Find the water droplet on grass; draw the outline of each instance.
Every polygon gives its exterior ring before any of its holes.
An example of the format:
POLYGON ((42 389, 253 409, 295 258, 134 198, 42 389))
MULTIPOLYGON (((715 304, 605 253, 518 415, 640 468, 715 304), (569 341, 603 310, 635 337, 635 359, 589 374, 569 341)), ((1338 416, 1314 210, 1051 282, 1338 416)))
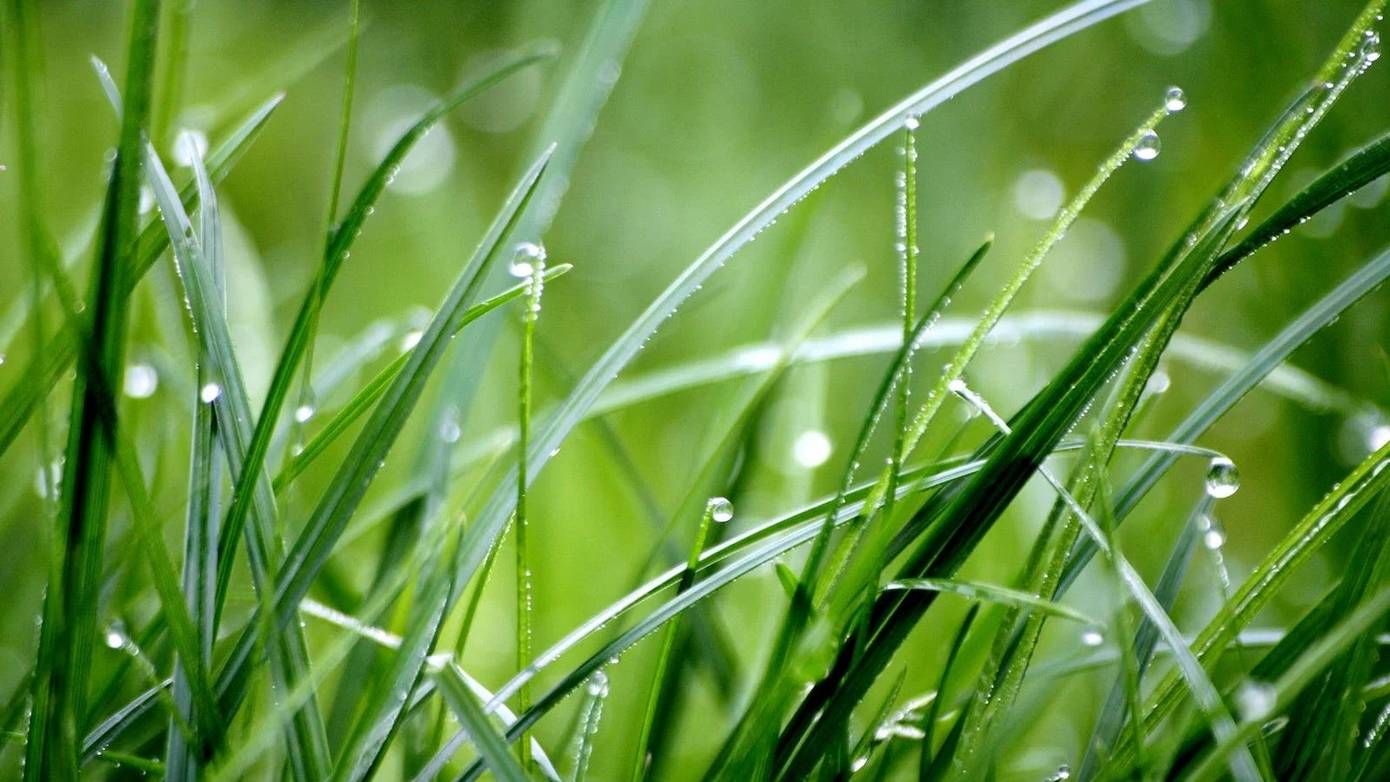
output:
POLYGON ((315 409, 310 405, 305 404, 296 408, 294 415, 295 420, 300 423, 305 423, 314 415, 315 409))
POLYGON ((1184 92, 1180 87, 1174 86, 1168 89, 1165 95, 1165 107, 1171 112, 1177 112, 1183 110, 1187 104, 1187 100, 1184 92))
POLYGON ((1249 721, 1262 720, 1273 711, 1277 701, 1277 693, 1272 685, 1266 682, 1249 681, 1241 685, 1236 694, 1237 708, 1243 719, 1249 721))
POLYGON ((1223 456, 1219 456, 1212 459, 1209 465, 1205 480, 1206 490, 1209 496, 1218 499, 1230 497, 1238 491, 1240 479, 1239 473, 1234 464, 1230 459, 1223 456))
POLYGON ((830 457, 832 450, 832 444, 824 432, 817 430, 806 430, 797 437, 793 445, 793 457, 800 466, 808 468, 815 468, 825 463, 830 457))
POLYGON ((546 257, 546 252, 543 246, 530 242, 522 242, 516 246, 514 258, 509 267, 509 271, 512 276, 519 278, 528 278, 533 274, 538 265, 542 265, 546 257))
POLYGON ((136 363, 127 367, 124 374, 123 389, 126 396, 136 399, 144 399, 153 395, 158 386, 158 375, 155 369, 148 364, 136 363))
POLYGON ((720 523, 724 523, 730 521, 733 517, 733 505, 726 497, 712 497, 707 504, 707 508, 713 521, 720 523))
POLYGON ((222 388, 217 382, 210 382, 201 387, 199 393, 199 397, 202 402, 207 403, 211 403, 218 399, 222 392, 222 388))
POLYGON ((1081 636, 1081 642, 1088 647, 1099 647, 1104 641, 1103 633, 1096 629, 1086 629, 1081 636))
POLYGON ((1161 141, 1157 133, 1152 130, 1146 130, 1141 135, 1133 151, 1134 157, 1141 161, 1151 161, 1157 157, 1161 149, 1161 141))

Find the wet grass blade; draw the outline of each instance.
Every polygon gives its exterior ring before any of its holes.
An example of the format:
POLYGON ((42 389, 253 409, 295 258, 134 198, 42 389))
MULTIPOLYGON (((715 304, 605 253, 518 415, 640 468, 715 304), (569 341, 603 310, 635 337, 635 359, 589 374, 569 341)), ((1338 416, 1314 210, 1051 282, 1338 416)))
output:
MULTIPOLYGON (((682 271, 587 371, 563 402, 538 431, 528 459, 528 484, 541 471, 552 453, 592 407, 606 387, 631 360, 661 324, 721 266, 776 219, 848 164, 902 127, 907 118, 921 116, 990 75, 1035 52, 1114 15, 1141 4, 1145 0, 1088 0, 1073 4, 984 51, 910 95, 834 146, 756 206, 682 271)), ((460 589, 467 584, 511 515, 514 503, 511 477, 491 497, 466 535, 460 567, 460 589)))
POLYGON ((77 777, 81 737, 87 721, 86 689, 96 628, 113 447, 105 427, 115 424, 116 399, 112 384, 122 375, 129 293, 122 282, 128 262, 128 248, 136 233, 141 158, 141 133, 148 118, 158 11, 156 0, 140 0, 133 9, 127 55, 126 83, 132 99, 120 126, 117 156, 106 192, 102 224, 89 299, 91 336, 80 335, 82 361, 74 390, 61 495, 62 534, 55 537, 52 575, 45 598, 24 771, 25 780, 77 777))
POLYGON ((890 581, 884 586, 884 590, 920 590, 957 595, 972 600, 1027 609, 1035 609, 1049 615, 1070 620, 1089 626, 1097 626, 1101 624, 1098 620, 1067 606, 1023 591, 986 583, 946 579, 917 578, 890 581))

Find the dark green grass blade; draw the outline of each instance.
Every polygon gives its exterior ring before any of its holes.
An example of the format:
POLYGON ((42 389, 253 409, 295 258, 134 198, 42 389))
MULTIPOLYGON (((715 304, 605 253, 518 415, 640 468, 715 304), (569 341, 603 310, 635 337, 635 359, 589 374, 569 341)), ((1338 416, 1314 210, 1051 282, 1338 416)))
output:
MULTIPOLYGON (((274 588, 272 612, 266 623, 254 622, 239 636, 218 680, 220 687, 240 690, 258 638, 267 623, 272 633, 296 625, 298 606, 384 461, 424 389, 424 385, 443 354, 468 304, 476 297, 485 271, 501 252, 501 245, 510 235, 519 214, 526 208, 548 160, 544 156, 527 171, 472 255, 400 374, 394 379, 296 539, 274 588)), ((379 714, 373 721, 389 728, 386 732, 369 731, 371 740, 362 746, 373 755, 392 733, 406 702, 405 696, 417 678, 431 639, 437 634, 437 625, 423 622, 413 626, 402 648, 410 652, 397 655, 390 669, 378 677, 391 685, 380 690, 390 696, 367 713, 379 714)))
POLYGON ((418 139, 450 111, 515 72, 544 59, 544 55, 524 55, 513 58, 484 76, 461 87, 428 111, 403 134, 368 178, 342 220, 335 229, 319 271, 300 309, 277 364, 254 432, 248 445, 243 476, 234 486, 230 508, 221 530, 219 588, 218 603, 222 604, 231 573, 234 547, 230 545, 240 534, 255 494, 253 482, 263 469, 276 425, 299 363, 307 350, 318 303, 324 300, 364 222, 395 170, 418 139))
MULTIPOLYGON (((46 398, 77 357, 77 335, 69 328, 55 335, 36 359, 32 360, 21 377, 0 402, 0 453, 4 452, 14 441, 38 405, 46 398)), ((207 164, 214 183, 221 181, 256 139, 282 98, 277 96, 261 106, 220 145, 211 154, 207 164)), ((142 277, 168 247, 168 235, 157 218, 151 218, 144 226, 129 257, 130 270, 123 274, 120 282, 125 296, 129 294, 142 277)), ((181 191, 181 199, 187 208, 195 203, 196 190, 194 183, 190 183, 181 191)), ((57 286, 61 297, 66 286, 59 282, 57 286)))
MULTIPOLYGON (((1090 0, 1072 5, 988 49, 909 96, 849 136, 766 198, 699 256, 671 283, 600 357, 537 433, 528 460, 528 483, 534 480, 555 450, 597 400, 602 391, 632 359, 657 328, 725 262, 795 204, 866 151, 898 130, 907 118, 922 115, 981 80, 1025 56, 1138 4, 1143 0, 1090 0)), ((460 590, 468 583, 512 513, 514 476, 508 477, 485 505, 476 523, 469 528, 462 548, 460 590)))
POLYGON ((136 234, 142 129, 148 118, 158 11, 156 0, 136 2, 131 21, 126 79, 132 102, 121 124, 116 160, 108 186, 89 303, 91 339, 83 338, 81 366, 74 391, 64 475, 61 485, 61 515, 65 527, 62 538, 55 539, 51 558, 55 565, 45 601, 24 770, 26 780, 76 777, 81 734, 87 721, 86 689, 96 627, 112 455, 111 440, 103 429, 116 426, 113 381, 121 376, 128 309, 128 291, 122 283, 129 244, 136 234))

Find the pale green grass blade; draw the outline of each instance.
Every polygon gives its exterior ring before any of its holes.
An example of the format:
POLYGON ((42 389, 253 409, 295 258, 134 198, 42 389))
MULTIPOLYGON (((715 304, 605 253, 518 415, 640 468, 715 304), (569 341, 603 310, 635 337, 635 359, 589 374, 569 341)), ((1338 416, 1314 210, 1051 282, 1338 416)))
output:
MULTIPOLYGON (((515 534, 516 624, 516 668, 521 669, 531 658, 533 639, 534 602, 534 584, 529 538, 530 523, 527 502, 527 462, 532 410, 532 378, 535 355, 534 345, 536 325, 541 309, 545 252, 538 244, 524 243, 517 246, 517 269, 529 274, 522 316, 522 331, 518 383, 518 430, 516 500, 513 522, 515 534)), ((521 767, 528 771, 533 767, 533 759, 527 739, 523 734, 518 748, 521 767)), ((518 693, 518 708, 523 711, 530 707, 531 696, 529 687, 523 686, 518 693)))
MULTIPOLYGON (((199 400, 211 406, 225 437, 220 438, 233 478, 245 470, 244 456, 251 423, 250 402, 227 325, 221 289, 177 193, 153 147, 145 143, 145 172, 169 235, 186 302, 214 379, 199 389, 199 400)), ((255 479, 257 502, 253 534, 247 537, 251 573, 264 600, 283 548, 275 529, 275 506, 264 474, 255 479)), ((327 748, 316 704, 313 700, 295 717, 294 736, 287 745, 297 779, 321 778, 327 763, 327 748)), ((271 645, 272 670, 278 687, 290 686, 307 668, 307 646, 298 626, 271 645)), ((109 79, 102 81, 115 108, 121 107, 120 97, 109 79)), ((217 241, 217 224, 215 219, 206 227, 208 239, 217 241)), ((212 183, 205 175, 196 184, 205 187, 212 183)), ((230 559, 224 549, 219 549, 219 561, 230 559)), ((213 625, 217 622, 217 604, 214 600, 213 625)), ((97 75, 106 75, 98 62, 97 75)), ((207 198, 216 199, 209 190, 207 198)))
POLYGON ((921 590, 954 594, 972 600, 1029 609, 1035 609, 1053 616, 1066 619, 1092 627, 1102 625, 1097 619, 1057 602, 1041 598, 1027 592, 997 585, 979 582, 943 579, 917 578, 890 581, 884 586, 884 590, 921 590))
POLYGON ((526 782, 528 776, 512 757, 506 741, 489 721, 471 692, 467 688, 455 666, 449 665, 435 675, 444 698, 471 736, 482 757, 497 778, 509 782, 526 782))

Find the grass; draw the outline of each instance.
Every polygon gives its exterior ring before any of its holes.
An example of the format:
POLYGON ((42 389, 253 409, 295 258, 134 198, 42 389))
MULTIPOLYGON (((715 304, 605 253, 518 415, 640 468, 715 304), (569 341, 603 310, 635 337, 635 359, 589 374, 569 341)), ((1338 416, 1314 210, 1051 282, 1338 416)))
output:
MULTIPOLYGON (((261 356, 237 344, 228 270, 237 221, 222 193, 296 95, 267 94, 207 152, 174 130, 197 87, 185 71, 199 57, 197 4, 132 0, 120 81, 96 58, 94 79, 118 121, 89 264, 68 268, 43 191, 54 187, 36 108, 43 78, 41 10, 25 0, 5 5, 5 96, 12 115, 23 275, 3 348, 14 364, 0 398, 0 453, 44 475, 34 512, 48 539, 47 559, 27 574, 44 586, 37 636, 13 671, 0 715, 0 773, 32 780, 153 775, 176 779, 778 779, 1026 779, 1058 751, 1032 724, 1086 672, 1099 684, 1052 779, 1379 779, 1390 766, 1390 691, 1379 652, 1390 606, 1390 442, 1379 441, 1311 504, 1294 507, 1252 564, 1228 557, 1221 525, 1235 481, 1168 502, 1159 525, 1126 524, 1191 462, 1213 471, 1230 457, 1205 442, 1253 389, 1355 416, 1378 408, 1368 395, 1285 363, 1390 277, 1390 252, 1376 252, 1250 351, 1189 333, 1190 313, 1228 293, 1216 284, 1307 220, 1328 213, 1390 172, 1390 135, 1383 135, 1288 189, 1286 168, 1378 60, 1382 0, 1343 20, 1344 34, 1198 209, 1171 245, 1106 313, 1022 309, 1027 289, 1117 179, 1156 157, 1159 123, 1183 123, 1186 97, 1168 88, 1002 276, 985 280, 1000 250, 993 234, 942 274, 921 228, 932 111, 1043 49, 1086 46, 1080 35, 1144 0, 1081 0, 1023 27, 849 131, 696 256, 575 378, 545 338, 574 314, 541 291, 579 278, 543 249, 646 14, 645 2, 603 2, 572 53, 538 42, 493 60, 396 131, 348 199, 350 141, 367 132, 355 98, 373 63, 373 9, 345 2, 346 35, 311 33, 310 64, 346 45, 326 191, 307 281, 274 280, 294 312, 277 353, 261 356), (493 215, 466 251, 441 259, 454 281, 388 360, 371 330, 330 354, 333 309, 360 237, 404 165, 430 134, 512 82, 545 71, 560 85, 507 196, 468 204, 493 215), (798 261, 813 243, 822 189, 884 141, 901 144, 893 181, 895 231, 855 240, 893 250, 896 308, 877 327, 833 328, 872 274, 841 258, 830 275, 798 261), (785 214, 793 225, 777 256, 789 297, 765 311, 724 313, 742 348, 651 369, 638 361, 648 340, 785 214), (812 365, 829 386, 871 389, 845 413, 856 434, 820 483, 768 481, 758 470, 778 406, 800 397, 812 365), (1080 342, 1012 414, 999 413, 976 373, 1001 334, 1052 340, 1050 329, 1080 342), (698 392, 719 400, 686 442, 691 457, 675 469, 617 422, 642 406, 698 392), (597 520, 584 510, 605 481, 638 499, 646 534, 568 570, 555 565, 597 520), (155 428, 122 392, 149 309, 166 325, 155 342, 169 364, 155 428), (1222 377, 1169 425, 1153 412, 1170 376, 1196 366, 1222 377), (548 589, 589 593, 611 570, 632 578, 629 591, 558 619, 548 589), (1300 581, 1344 529, 1359 540, 1345 567, 1315 590, 1300 581), (777 578, 758 598, 755 628, 731 627, 747 575, 777 578), (547 484, 561 448, 582 450, 581 483, 547 484), (1001 531, 1014 533, 1018 548, 1001 567, 985 567, 1001 531), (489 433, 478 410, 500 395, 508 412, 489 433), (516 373, 489 373, 513 358, 501 348, 517 332, 516 373), (1233 582, 1216 589, 1196 577, 1209 564, 1233 582), (955 302, 977 287, 987 296, 975 315, 955 302), (563 535, 543 497, 564 494, 563 535), (1260 646, 1249 633, 1274 618, 1276 640, 1260 646), (188 164, 172 170, 160 151, 174 143, 188 164), (1283 602, 1301 591, 1312 595, 1292 618, 1283 602), (771 495, 772 513, 735 509, 771 495), (542 395, 557 376, 567 389, 556 401, 542 395), (1042 520, 1013 532, 1017 514, 1042 520)), ((247 102, 236 93, 211 110, 228 117, 247 102)), ((829 456, 795 455, 813 475, 829 456)))

